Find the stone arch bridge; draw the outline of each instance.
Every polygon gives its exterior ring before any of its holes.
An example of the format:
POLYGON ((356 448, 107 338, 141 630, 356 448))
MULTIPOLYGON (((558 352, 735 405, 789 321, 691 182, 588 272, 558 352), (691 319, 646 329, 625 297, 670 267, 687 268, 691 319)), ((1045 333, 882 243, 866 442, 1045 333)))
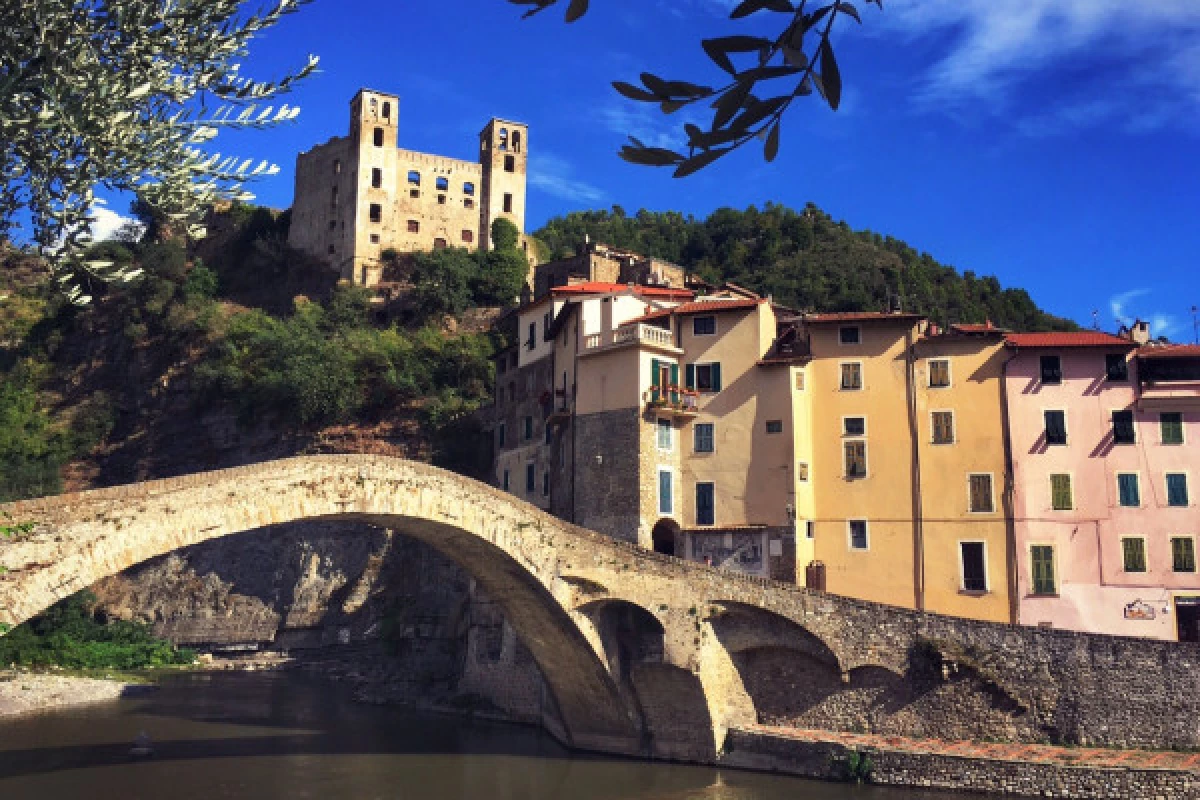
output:
MULTIPOLYGON (((1089 727, 1091 715, 1106 729, 1112 713, 1079 700, 1099 648, 1113 670, 1124 670, 1124 649, 1095 637, 958 620, 861 602, 726 572, 660 555, 566 523, 491 487, 421 463, 375 456, 315 456, 292 458, 243 467, 0 506, 0 523, 23 526, 0 544, 0 622, 16 626, 66 596, 147 559, 214 538, 288 522, 341 518, 391 529, 426 542, 467 570, 499 606, 540 667, 555 702, 544 723, 563 742, 582 749, 700 761, 716 760, 729 728, 754 723, 762 714, 739 668, 741 654, 766 651, 790 653, 828 665, 847 685, 855 671, 874 668, 905 676, 920 657, 945 667, 954 657, 991 676, 988 681, 1014 705, 1050 723, 1089 727)), ((1196 708, 1167 708, 1166 698, 1143 697, 1145 723, 1124 716, 1134 739, 1165 742, 1175 716, 1195 720, 1196 708)), ((1159 643, 1143 643, 1138 663, 1172 658, 1159 643)), ((1200 738, 1195 729, 1175 743, 1200 738)))

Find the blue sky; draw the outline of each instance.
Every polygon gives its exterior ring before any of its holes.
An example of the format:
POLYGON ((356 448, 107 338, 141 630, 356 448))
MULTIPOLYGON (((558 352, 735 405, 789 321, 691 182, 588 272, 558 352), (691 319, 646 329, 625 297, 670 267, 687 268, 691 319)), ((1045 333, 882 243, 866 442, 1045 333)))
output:
POLYGON ((809 200, 853 226, 894 235, 956 267, 1028 289, 1040 306, 1090 326, 1094 309, 1103 328, 1114 328, 1116 316, 1150 318, 1157 333, 1192 340, 1191 306, 1200 301, 1200 1, 1183 0, 886 0, 884 12, 859 3, 865 25, 842 24, 835 41, 846 89, 843 107, 836 114, 813 98, 785 118, 781 154, 768 166, 756 150, 733 154, 687 180, 626 164, 614 155, 628 132, 650 143, 677 144, 683 120, 621 98, 608 85, 614 79, 633 80, 640 71, 710 83, 722 77, 698 48, 701 37, 753 31, 762 23, 727 21, 732 0, 593 0, 590 14, 566 26, 559 8, 522 22, 521 8, 499 0, 317 0, 257 41, 243 72, 268 79, 318 53, 322 70, 288 98, 304 108, 296 123, 268 133, 221 135, 215 149, 275 160, 281 175, 254 186, 260 203, 290 206, 295 153, 346 131, 349 99, 360 85, 400 94, 400 146, 472 159, 476 134, 491 115, 529 123, 529 229, 570 210, 620 205, 627 209, 673 209, 702 216, 719 207, 777 202, 799 208, 809 200))

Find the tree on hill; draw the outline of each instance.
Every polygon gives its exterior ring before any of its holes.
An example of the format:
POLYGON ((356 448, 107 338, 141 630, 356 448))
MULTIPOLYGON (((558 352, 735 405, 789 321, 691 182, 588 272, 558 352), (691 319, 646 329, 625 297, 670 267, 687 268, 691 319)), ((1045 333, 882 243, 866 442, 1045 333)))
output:
POLYGON ((981 277, 940 264, 930 254, 918 252, 902 241, 867 230, 854 232, 845 222, 837 222, 811 203, 801 212, 770 203, 762 209, 719 209, 703 220, 673 212, 639 211, 633 216, 620 209, 575 212, 549 220, 536 234, 557 258, 572 254, 586 234, 595 240, 678 263, 710 282, 731 281, 773 298, 784 305, 800 309, 831 311, 876 310, 887 307, 890 298, 899 297, 905 309, 925 314, 940 323, 992 321, 999 326, 1028 331, 1074 329, 1074 322, 1041 312, 1024 289, 1004 289, 994 276, 981 277))
POLYGON ((509 305, 517 298, 527 279, 529 267, 528 259, 518 246, 520 234, 513 222, 499 217, 491 226, 492 250, 471 252, 457 248, 442 248, 415 254, 412 259, 413 303, 424 319, 439 314, 458 315, 470 307, 509 305))

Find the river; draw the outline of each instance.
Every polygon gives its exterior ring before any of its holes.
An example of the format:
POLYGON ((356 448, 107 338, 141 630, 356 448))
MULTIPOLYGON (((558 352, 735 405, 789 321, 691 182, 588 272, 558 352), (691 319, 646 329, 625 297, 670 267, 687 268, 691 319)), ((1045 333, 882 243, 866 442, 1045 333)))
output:
POLYGON ((819 783, 775 775, 571 754, 542 732, 529 728, 355 704, 340 686, 294 673, 204 673, 169 676, 156 688, 109 703, 25 717, 0 723, 0 798, 7 800, 138 800, 213 800, 225 798, 254 800, 428 798, 451 800, 685 800, 967 800, 968 796, 819 783), (155 756, 138 761, 128 751, 140 731, 146 731, 154 743, 155 756))

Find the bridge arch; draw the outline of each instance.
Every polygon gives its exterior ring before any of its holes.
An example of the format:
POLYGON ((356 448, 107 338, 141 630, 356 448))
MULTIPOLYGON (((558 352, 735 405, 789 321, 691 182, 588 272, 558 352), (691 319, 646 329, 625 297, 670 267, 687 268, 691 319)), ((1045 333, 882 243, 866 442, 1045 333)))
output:
POLYGON ((612 752, 640 753, 643 724, 622 694, 592 642, 583 634, 565 603, 573 591, 558 575, 559 551, 583 548, 594 534, 557 521, 499 491, 427 465, 398 459, 356 456, 322 456, 298 458, 117 488, 0 506, 11 520, 34 523, 34 531, 0 545, 0 562, 9 570, 0 576, 0 621, 16 626, 68 595, 150 558, 223 536, 301 520, 343 519, 388 528, 428 543, 467 571, 499 606, 536 661, 554 697, 564 730, 558 731, 570 746, 612 752))

